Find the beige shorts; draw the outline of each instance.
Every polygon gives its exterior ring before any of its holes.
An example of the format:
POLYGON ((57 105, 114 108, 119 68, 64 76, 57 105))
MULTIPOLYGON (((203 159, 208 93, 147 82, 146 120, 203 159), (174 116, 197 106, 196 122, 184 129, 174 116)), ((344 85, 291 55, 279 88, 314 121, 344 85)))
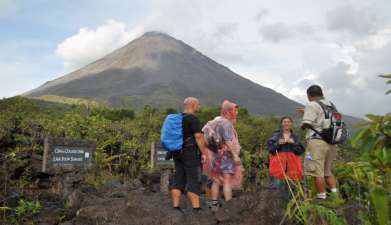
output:
POLYGON ((335 145, 331 145, 322 140, 318 139, 309 139, 305 155, 310 154, 312 158, 311 160, 305 157, 304 162, 304 174, 308 176, 321 177, 329 176, 333 176, 332 171, 332 166, 333 162, 336 158, 337 146, 335 145))

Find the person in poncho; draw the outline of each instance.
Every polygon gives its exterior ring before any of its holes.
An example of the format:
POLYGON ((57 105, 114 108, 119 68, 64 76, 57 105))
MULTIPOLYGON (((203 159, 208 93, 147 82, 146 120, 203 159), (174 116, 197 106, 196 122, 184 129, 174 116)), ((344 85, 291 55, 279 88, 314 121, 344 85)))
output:
POLYGON ((222 103, 220 116, 211 121, 206 126, 213 124, 217 124, 213 129, 222 140, 222 145, 215 151, 208 150, 204 160, 203 169, 204 173, 213 182, 211 187, 212 203, 211 207, 213 211, 217 211, 219 205, 218 200, 220 187, 222 186, 225 200, 226 201, 232 200, 232 189, 241 189, 242 184, 243 172, 244 171, 241 160, 239 156, 241 148, 236 131, 234 127, 236 123, 238 111, 238 106, 234 103, 226 100, 222 103))

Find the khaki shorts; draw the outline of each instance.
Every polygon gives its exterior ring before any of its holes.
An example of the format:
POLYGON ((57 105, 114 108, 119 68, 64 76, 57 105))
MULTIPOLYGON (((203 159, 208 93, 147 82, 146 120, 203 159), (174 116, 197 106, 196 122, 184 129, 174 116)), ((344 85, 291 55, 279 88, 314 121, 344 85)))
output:
POLYGON ((321 177, 329 176, 333 176, 332 171, 332 166, 333 162, 336 158, 337 145, 331 145, 322 140, 318 139, 309 139, 308 143, 305 156, 306 156, 308 152, 311 155, 312 159, 308 159, 305 157, 304 162, 304 174, 308 176, 321 177))

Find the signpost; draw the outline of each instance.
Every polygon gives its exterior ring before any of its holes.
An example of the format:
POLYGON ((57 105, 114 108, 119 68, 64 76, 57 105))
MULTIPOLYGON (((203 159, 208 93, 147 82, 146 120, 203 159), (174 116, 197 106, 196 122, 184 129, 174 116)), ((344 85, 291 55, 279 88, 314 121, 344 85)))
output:
POLYGON ((89 147, 85 147, 63 146, 59 145, 61 146, 54 146, 53 149, 52 163, 55 164, 61 165, 62 164, 85 165, 90 165, 92 160, 91 154, 91 150, 89 147))
POLYGON ((53 139, 46 137, 45 141, 42 168, 42 172, 47 172, 47 169, 54 173, 64 171, 70 171, 90 168, 94 164, 95 144, 87 141, 81 140, 57 139, 53 139))
POLYGON ((95 151, 96 146, 94 142, 83 140, 75 140, 63 138, 55 138, 45 137, 44 144, 44 149, 42 163, 42 173, 56 175, 51 182, 53 182, 53 190, 65 197, 66 197, 74 190, 75 186, 82 178, 79 173, 93 167, 94 163, 95 151))
POLYGON ((163 149, 164 148, 160 145, 156 146, 154 145, 156 144, 152 143, 151 148, 151 162, 152 168, 156 168, 155 167, 161 171, 160 184, 160 191, 163 193, 168 194, 169 192, 169 182, 170 174, 172 174, 174 167, 174 162, 172 158, 168 159, 166 159, 167 151, 163 149))

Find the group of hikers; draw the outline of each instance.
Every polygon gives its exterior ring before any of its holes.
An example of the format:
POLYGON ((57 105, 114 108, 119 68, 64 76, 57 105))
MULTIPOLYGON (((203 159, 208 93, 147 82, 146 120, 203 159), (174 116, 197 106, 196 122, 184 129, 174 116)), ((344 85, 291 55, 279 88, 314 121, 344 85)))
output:
MULTIPOLYGON (((184 100, 184 112, 177 115, 181 132, 179 136, 182 142, 173 147, 173 130, 176 130, 174 123, 169 124, 170 115, 166 118, 162 130, 162 143, 174 160, 175 170, 171 187, 172 207, 181 211, 180 200, 182 194, 186 193, 194 211, 201 210, 200 201, 201 183, 203 175, 207 177, 210 194, 210 209, 215 212, 221 207, 219 201, 221 186, 223 197, 226 202, 232 199, 233 190, 241 188, 244 169, 240 154, 241 148, 235 127, 237 120, 239 106, 227 100, 222 102, 219 116, 210 121, 203 127, 196 115, 200 108, 200 101, 194 97, 189 97, 184 100)), ((313 85, 307 89, 307 95, 309 102, 304 108, 298 108, 297 112, 302 116, 301 128, 306 131, 306 149, 301 142, 299 135, 293 132, 294 121, 291 117, 285 116, 281 118, 280 127, 267 142, 267 148, 269 152, 269 173, 271 180, 271 188, 278 188, 287 180, 300 182, 307 176, 314 178, 317 193, 316 197, 317 201, 332 201, 337 204, 342 204, 344 200, 339 196, 336 184, 336 180, 332 173, 332 163, 336 157, 337 144, 345 138, 346 132, 341 123, 341 117, 332 103, 324 98, 321 86, 313 85), (304 165, 302 166, 302 155, 304 155, 304 165), (325 192, 327 187, 330 193, 325 192)))

